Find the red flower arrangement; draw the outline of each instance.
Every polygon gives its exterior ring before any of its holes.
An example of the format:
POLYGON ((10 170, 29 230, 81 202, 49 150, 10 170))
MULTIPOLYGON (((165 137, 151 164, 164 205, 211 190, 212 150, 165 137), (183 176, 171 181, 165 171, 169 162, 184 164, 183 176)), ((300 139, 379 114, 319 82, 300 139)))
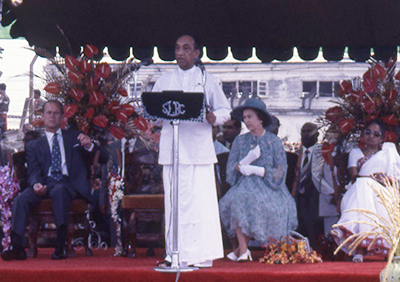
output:
MULTIPOLYGON (((326 128, 327 135, 333 136, 337 144, 346 147, 346 142, 355 143, 359 143, 360 147, 363 143, 360 139, 361 132, 368 121, 375 119, 379 119, 384 123, 387 130, 385 137, 385 142, 396 142, 397 138, 396 132, 399 130, 400 110, 400 99, 398 93, 398 88, 400 84, 400 72, 395 74, 396 59, 392 58, 386 63, 372 59, 370 61, 370 67, 364 74, 362 78, 358 77, 351 80, 345 80, 340 83, 338 94, 340 99, 334 102, 338 105, 327 110, 324 116, 317 118, 321 128, 326 128)), ((331 151, 335 146, 330 146, 331 151)))
MULTIPOLYGON (((129 97, 125 86, 127 81, 132 75, 130 62, 124 62, 114 70, 109 64, 96 61, 94 57, 99 51, 97 47, 93 45, 86 45, 78 58, 67 55, 63 62, 50 56, 45 55, 57 69, 59 72, 47 71, 45 79, 47 85, 43 88, 47 93, 46 98, 59 100, 64 106, 64 116, 67 120, 69 126, 75 125, 77 128, 95 139, 109 132, 116 138, 120 139, 124 137, 142 136, 149 137, 149 131, 151 126, 137 111, 133 105, 134 101, 129 97)), ((33 122, 41 125, 41 121, 33 122)))
POLYGON ((277 264, 300 263, 317 263, 322 262, 321 256, 317 254, 314 250, 310 250, 310 254, 307 250, 307 246, 305 241, 292 238, 288 236, 279 240, 270 238, 269 242, 266 246, 266 250, 263 257, 259 259, 259 262, 269 264, 277 264))

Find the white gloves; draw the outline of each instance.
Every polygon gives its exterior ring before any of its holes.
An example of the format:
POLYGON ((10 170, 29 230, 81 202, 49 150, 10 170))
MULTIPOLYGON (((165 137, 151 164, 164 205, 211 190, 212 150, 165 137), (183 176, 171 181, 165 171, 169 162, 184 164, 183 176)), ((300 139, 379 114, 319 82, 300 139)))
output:
POLYGON ((251 165, 239 165, 239 170, 242 174, 246 176, 253 175, 253 174, 257 176, 264 177, 265 173, 265 168, 263 167, 251 165))
POLYGON ((239 165, 249 165, 254 161, 259 158, 261 153, 259 145, 256 146, 256 147, 248 152, 247 156, 244 157, 239 163, 239 165))

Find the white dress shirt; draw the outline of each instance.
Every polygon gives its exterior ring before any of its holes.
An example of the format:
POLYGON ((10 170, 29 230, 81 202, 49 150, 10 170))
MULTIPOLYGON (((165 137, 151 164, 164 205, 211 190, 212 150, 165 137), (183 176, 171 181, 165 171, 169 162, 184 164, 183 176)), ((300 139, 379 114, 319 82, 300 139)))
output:
MULTIPOLYGON (((68 176, 67 163, 66 165, 65 149, 63 141, 62 132, 62 131, 60 128, 55 132, 59 135, 57 137, 59 144, 61 155, 61 162, 62 174, 68 176)), ((50 149, 50 153, 51 155, 53 144, 53 138, 54 134, 55 133, 46 131, 47 132, 45 132, 50 149)), ((50 167, 47 175, 50 176, 51 174, 51 167, 50 167)))

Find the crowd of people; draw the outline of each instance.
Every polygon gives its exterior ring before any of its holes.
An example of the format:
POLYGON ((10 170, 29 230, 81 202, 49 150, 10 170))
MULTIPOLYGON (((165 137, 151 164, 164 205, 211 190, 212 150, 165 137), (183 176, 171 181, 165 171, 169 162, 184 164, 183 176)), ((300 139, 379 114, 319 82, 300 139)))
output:
MULTIPOLYGON (((212 267, 213 261, 224 257, 223 233, 233 250, 226 257, 233 262, 252 261, 249 241, 254 240, 260 245, 267 244, 270 238, 279 239, 289 235, 295 230, 307 237, 312 248, 318 250, 321 238, 332 236, 338 245, 350 236, 371 227, 362 223, 331 229, 336 222, 345 223, 356 219, 368 221, 355 212, 343 213, 347 209, 358 208, 373 210, 384 218, 388 216, 369 185, 382 185, 383 174, 395 176, 400 168, 400 158, 393 144, 383 143, 384 125, 377 121, 372 121, 366 125, 363 132, 364 148, 350 151, 348 167, 351 175, 351 185, 341 200, 334 186, 332 168, 324 159, 317 124, 305 123, 301 129, 301 145, 296 149, 288 148, 278 136, 280 123, 277 117, 271 115, 262 101, 254 98, 249 99, 242 105, 232 110, 217 80, 210 74, 195 65, 201 53, 200 45, 193 36, 183 35, 176 41, 175 54, 178 67, 173 71, 161 76, 155 84, 153 91, 158 92, 173 90, 204 93, 207 110, 203 122, 182 121, 179 126, 179 185, 178 228, 179 264, 183 266, 212 267)), ((93 204, 93 189, 88 181, 85 161, 98 151, 100 163, 106 163, 109 155, 121 166, 121 156, 115 156, 111 145, 110 150, 96 144, 87 136, 78 132, 60 129, 64 109, 59 102, 51 100, 46 102, 40 98, 40 92, 35 92, 35 113, 42 115, 46 134, 29 143, 26 148, 27 175, 26 188, 15 200, 13 205, 11 247, 0 254, 3 260, 22 260, 26 258, 23 242, 28 215, 33 208, 46 198, 52 199, 57 232, 56 246, 51 259, 66 259, 65 247, 69 206, 73 198, 82 197, 93 204)), ((158 162, 163 167, 162 176, 165 205, 165 259, 158 267, 170 267, 173 260, 171 221, 171 204, 173 159, 171 152, 173 130, 171 124, 164 122, 161 131, 158 162)), ((352 261, 362 262, 368 245, 362 245, 357 250, 352 261)), ((388 247, 385 241, 381 239, 379 251, 384 254, 388 247)), ((127 177, 127 186, 132 185, 136 178, 127 177)), ((121 141, 114 146, 121 148, 121 141)), ((132 148, 140 147, 139 141, 132 148)), ((133 166, 132 171, 138 170, 138 166, 133 166)), ((107 181, 103 178, 103 188, 107 181)), ((342 250, 349 252, 348 246, 342 250)))

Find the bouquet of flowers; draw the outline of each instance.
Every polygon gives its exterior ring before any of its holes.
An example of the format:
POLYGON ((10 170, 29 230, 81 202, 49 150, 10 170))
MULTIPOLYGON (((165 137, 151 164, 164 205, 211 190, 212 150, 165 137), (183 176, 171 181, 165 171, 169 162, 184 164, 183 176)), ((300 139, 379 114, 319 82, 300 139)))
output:
POLYGON ((310 253, 307 251, 307 247, 305 241, 293 238, 288 235, 288 236, 279 240, 271 238, 266 246, 266 250, 264 256, 259 260, 261 263, 274 264, 301 263, 309 263, 322 262, 321 256, 319 255, 312 249, 310 253))
MULTIPOLYGON (((138 105, 137 101, 133 98, 129 98, 125 86, 127 82, 133 75, 132 71, 135 67, 131 60, 123 63, 114 69, 108 63, 95 60, 95 55, 99 52, 96 46, 92 45, 86 45, 79 57, 65 56, 65 61, 59 58, 55 58, 43 50, 41 55, 46 56, 51 62, 56 67, 57 71, 47 71, 44 79, 47 84, 43 89, 48 93, 45 98, 59 100, 64 106, 65 125, 75 126, 79 130, 87 134, 95 140, 109 132, 116 138, 120 139, 128 135, 132 137, 147 137, 143 133, 149 129, 148 124, 134 105, 138 105)), ((37 126, 43 122, 39 119, 33 122, 37 126)))
POLYGON ((109 195, 108 193, 109 198, 111 214, 111 218, 113 219, 116 231, 117 242, 115 248, 115 256, 120 256, 123 250, 122 246, 121 235, 121 227, 122 221, 120 213, 121 201, 124 195, 124 181, 122 177, 118 174, 110 172, 109 175, 109 195))
MULTIPOLYGON (((318 120, 320 127, 326 128, 327 138, 333 140, 338 145, 346 146, 346 144, 359 142, 359 146, 363 147, 363 140, 360 140, 361 132, 367 122, 374 119, 379 119, 385 124, 387 131, 385 137, 385 142, 395 142, 399 131, 400 109, 400 99, 398 94, 400 83, 400 72, 395 73, 396 62, 396 58, 392 58, 386 63, 372 59, 369 60, 370 67, 364 74, 362 78, 358 77, 351 80, 345 80, 340 82, 340 88, 338 92, 339 100, 334 102, 338 105, 327 110, 325 116, 320 117, 318 120)), ((332 142, 329 148, 333 150, 334 146, 332 142)))
POLYGON ((0 167, 0 208, 2 212, 1 215, 1 221, 3 225, 3 229, 4 237, 2 240, 2 245, 4 249, 8 248, 11 244, 11 221, 12 209, 11 211, 13 201, 19 192, 19 185, 18 181, 16 177, 12 175, 12 170, 7 166, 0 167))

